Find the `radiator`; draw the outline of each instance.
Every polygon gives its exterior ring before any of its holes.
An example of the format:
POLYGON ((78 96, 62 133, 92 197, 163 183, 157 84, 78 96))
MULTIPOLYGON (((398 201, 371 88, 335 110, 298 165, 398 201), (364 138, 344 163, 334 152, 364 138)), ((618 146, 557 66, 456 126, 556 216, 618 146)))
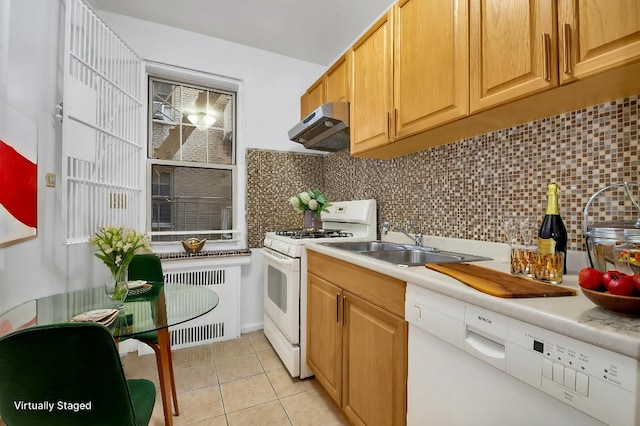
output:
MULTIPOLYGON (((169 328, 172 349, 177 349, 211 343, 240 337, 240 306, 241 284, 241 265, 225 265, 223 259, 190 259, 188 260, 163 260, 162 264, 164 273, 165 282, 203 286, 215 292, 219 298, 219 302, 215 309, 201 317, 169 328)), ((187 300, 183 302, 197 304, 197 300, 191 301, 187 300)))

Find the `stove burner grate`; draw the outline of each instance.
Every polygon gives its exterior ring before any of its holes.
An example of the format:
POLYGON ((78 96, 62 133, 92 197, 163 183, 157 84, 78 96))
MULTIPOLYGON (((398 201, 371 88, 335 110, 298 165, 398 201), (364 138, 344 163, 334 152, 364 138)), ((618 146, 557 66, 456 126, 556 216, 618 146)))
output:
POLYGON ((351 237, 354 235, 349 232, 345 232, 338 230, 320 230, 316 231, 304 230, 279 230, 281 231, 276 231, 276 235, 284 236, 289 237, 293 239, 302 239, 325 238, 330 238, 351 237))

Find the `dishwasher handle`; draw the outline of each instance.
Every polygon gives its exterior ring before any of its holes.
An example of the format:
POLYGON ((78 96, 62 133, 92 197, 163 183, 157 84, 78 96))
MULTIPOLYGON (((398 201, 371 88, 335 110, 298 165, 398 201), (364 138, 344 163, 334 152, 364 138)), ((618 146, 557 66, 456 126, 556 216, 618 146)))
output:
POLYGON ((467 326, 465 337, 465 352, 503 371, 506 369, 506 350, 504 344, 489 337, 479 333, 467 326))

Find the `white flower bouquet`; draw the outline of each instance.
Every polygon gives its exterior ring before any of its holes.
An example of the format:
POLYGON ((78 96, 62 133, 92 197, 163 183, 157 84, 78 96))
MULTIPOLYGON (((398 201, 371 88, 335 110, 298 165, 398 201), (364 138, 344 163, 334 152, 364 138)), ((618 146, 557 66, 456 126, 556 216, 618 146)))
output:
POLYGON ((148 248, 147 241, 145 235, 122 227, 105 227, 97 231, 90 241, 92 245, 96 247, 96 251, 95 256, 103 261, 110 270, 115 281, 126 280, 125 274, 130 263, 136 253, 143 248, 148 248))
POLYGON ((290 198, 290 202, 296 211, 304 214, 307 211, 311 211, 314 218, 318 218, 321 212, 329 212, 327 208, 332 205, 328 201, 325 194, 316 189, 314 190, 303 191, 298 194, 290 198))

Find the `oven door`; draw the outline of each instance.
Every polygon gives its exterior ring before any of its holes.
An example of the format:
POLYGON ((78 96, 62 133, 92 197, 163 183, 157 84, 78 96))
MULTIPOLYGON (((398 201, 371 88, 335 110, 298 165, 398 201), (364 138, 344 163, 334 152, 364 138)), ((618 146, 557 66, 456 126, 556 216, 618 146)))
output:
POLYGON ((264 256, 264 311, 277 327, 282 332, 292 345, 299 345, 299 308, 300 286, 300 258, 292 258, 265 247, 260 250, 264 256))

